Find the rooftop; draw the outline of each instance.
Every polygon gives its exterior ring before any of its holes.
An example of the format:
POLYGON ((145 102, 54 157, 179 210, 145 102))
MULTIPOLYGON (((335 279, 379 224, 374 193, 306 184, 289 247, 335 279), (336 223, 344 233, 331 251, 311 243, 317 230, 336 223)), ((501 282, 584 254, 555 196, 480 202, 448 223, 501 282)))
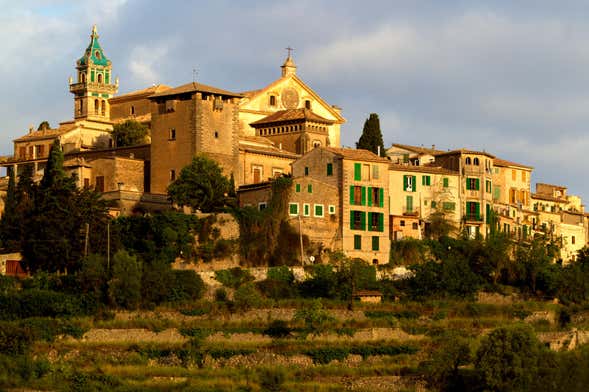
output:
POLYGON ((485 155, 491 158, 496 159, 494 158, 496 157, 491 154, 484 151, 479 151, 464 149, 455 149, 457 150, 453 150, 445 152, 437 153, 436 155, 440 156, 449 155, 459 155, 466 154, 481 155, 485 155))
POLYGON ((321 123, 328 124, 333 124, 335 121, 327 119, 316 114, 309 109, 303 108, 297 109, 291 109, 281 110, 274 113, 268 116, 249 124, 255 127, 257 125, 264 125, 268 124, 295 121, 308 121, 321 123))
POLYGON ((157 93, 148 97, 152 99, 156 98, 191 93, 198 92, 219 95, 231 97, 242 97, 241 94, 232 92, 214 87, 194 82, 186 84, 157 93))
POLYGON ((384 163, 390 163, 390 160, 380 157, 372 152, 367 150, 361 149, 342 148, 330 147, 319 147, 338 155, 345 159, 361 161, 370 161, 384 163))
POLYGON ((434 155, 439 154, 447 152, 446 151, 435 149, 434 147, 430 148, 421 146, 416 146, 394 143, 393 142, 392 146, 410 151, 420 154, 427 154, 434 155))
POLYGON ((115 102, 119 100, 124 100, 129 98, 133 98, 144 95, 148 96, 162 92, 171 89, 171 87, 163 84, 154 85, 140 90, 133 91, 123 94, 117 96, 110 99, 110 102, 115 102))
POLYGON ((498 158, 494 158, 494 165, 499 166, 508 167, 512 167, 512 166, 529 169, 533 169, 533 167, 531 166, 526 165, 498 158))

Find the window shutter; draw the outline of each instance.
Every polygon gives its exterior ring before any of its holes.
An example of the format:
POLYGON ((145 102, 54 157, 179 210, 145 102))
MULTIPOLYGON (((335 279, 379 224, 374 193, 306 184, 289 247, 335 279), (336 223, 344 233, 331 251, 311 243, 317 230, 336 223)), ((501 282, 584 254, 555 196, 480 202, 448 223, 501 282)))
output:
POLYGON ((361 230, 366 230, 366 214, 365 212, 361 212, 361 230))
POLYGON ((361 164, 359 163, 354 163, 354 180, 357 181, 361 181, 362 176, 361 169, 361 164))
POLYGON ((380 188, 379 190, 380 194, 379 200, 380 204, 380 207, 383 207, 384 205, 384 188, 380 188))
POLYGON ((416 186, 417 182, 416 180, 416 176, 414 176, 412 177, 413 181, 413 184, 412 191, 415 192, 417 187, 416 186))
POLYGON ((373 193, 373 189, 372 187, 368 187, 368 206, 372 206, 372 204, 373 196, 372 198, 373 193))
POLYGON ((475 214, 477 218, 477 220, 480 219, 480 204, 478 203, 474 203, 475 207, 475 214))
POLYGON ((350 211, 350 229, 354 229, 354 211, 350 211))
POLYGON ((366 187, 361 187, 361 205, 366 205, 366 187))
POLYGON ((327 176, 331 176, 333 173, 333 168, 332 163, 327 163, 327 176))
POLYGON ((378 220, 379 218, 379 227, 378 231, 380 232, 384 232, 384 214, 380 213, 377 215, 379 215, 378 220))
POLYGON ((401 190, 405 191, 407 190, 408 182, 408 176, 403 176, 403 189, 401 190))
POLYGON ((449 186, 449 179, 447 178, 443 178, 443 185, 445 188, 449 186))
POLYGON ((371 231, 372 229, 372 224, 373 214, 372 212, 368 212, 367 215, 368 230, 371 231))
POLYGON ((426 177, 424 176, 420 177, 422 178, 422 186, 423 186, 427 185, 425 184, 426 180, 426 177))
POLYGON ((355 201, 354 200, 354 186, 350 186, 350 204, 353 205, 354 205, 355 201))
POLYGON ((480 190, 480 179, 476 178, 475 181, 475 190, 480 190))

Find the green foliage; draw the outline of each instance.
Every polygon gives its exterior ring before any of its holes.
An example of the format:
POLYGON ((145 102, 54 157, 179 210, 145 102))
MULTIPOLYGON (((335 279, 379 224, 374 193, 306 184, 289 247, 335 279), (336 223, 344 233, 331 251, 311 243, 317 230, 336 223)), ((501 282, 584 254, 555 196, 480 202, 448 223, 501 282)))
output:
POLYGON ((406 238, 398 241, 391 241, 391 245, 390 262, 395 265, 404 265, 419 264, 424 261, 427 248, 427 244, 423 241, 410 238, 406 238))
POLYGON ((376 154, 378 154, 378 149, 380 146, 380 156, 385 157, 385 152, 384 145, 378 114, 374 113, 371 113, 366 121, 365 121, 363 129, 362 134, 356 144, 356 149, 365 149, 371 151, 376 154))
POLYGON ((468 364, 472 361, 469 342, 461 334, 451 331, 434 340, 434 350, 431 355, 429 360, 419 364, 426 370, 428 386, 434 390, 449 391, 465 390, 464 380, 460 371, 460 367, 468 364))
POLYGON ((280 266, 278 267, 270 267, 268 270, 267 279, 256 283, 257 287, 265 296, 276 300, 296 297, 298 293, 295 285, 294 284, 294 275, 290 269, 286 266, 280 266))
POLYGON ((268 326, 263 332, 263 334, 269 336, 273 338, 285 338, 291 335, 292 329, 288 326, 288 322, 284 320, 278 320, 274 320, 270 322, 268 326))
POLYGON ((0 295, 0 319, 5 320, 14 320, 32 317, 66 317, 92 314, 96 312, 97 304, 92 298, 82 295, 71 295, 54 291, 33 289, 8 294, 0 295))
POLYGON ((313 298, 335 298, 339 293, 337 285, 337 275, 333 266, 328 264, 317 264, 312 267, 311 277, 300 283, 300 292, 304 297, 313 298))
POLYGON ((327 331, 329 327, 335 320, 324 308, 320 300, 315 300, 309 308, 301 308, 297 310, 293 318, 293 322, 302 322, 304 325, 303 334, 309 334, 318 335, 327 331))
POLYGON ((25 353, 29 350, 30 346, 34 340, 34 336, 29 329, 20 327, 18 325, 11 323, 0 323, 0 354, 17 355, 25 353))
POLYGON ((226 287, 236 289, 245 283, 250 282, 255 279, 247 269, 243 269, 239 267, 235 267, 230 269, 220 270, 215 271, 215 279, 221 283, 226 287))
POLYGON ((494 391, 529 391, 538 376, 544 350, 543 345, 538 341, 530 327, 518 325, 510 328, 505 327, 496 329, 483 339, 476 355, 475 367, 481 374, 487 388, 494 391))
POLYGON ((340 346, 336 347, 330 346, 317 348, 305 351, 306 355, 310 356, 315 364, 327 364, 334 360, 344 361, 350 354, 355 355, 360 355, 364 360, 370 356, 380 356, 384 355, 389 356, 394 356, 404 354, 414 354, 418 351, 416 347, 405 345, 385 345, 381 344, 375 345, 366 345, 340 346))
POLYGON ((286 376, 285 372, 281 369, 262 369, 260 372, 258 377, 259 379, 258 381, 263 391, 274 392, 280 392, 284 390, 283 385, 286 380, 286 376))
POLYGON ((135 256, 132 256, 124 250, 120 250, 113 257, 112 277, 108 284, 108 291, 109 297, 112 303, 128 309, 134 309, 138 307, 141 301, 141 282, 142 272, 141 265, 135 256))
POLYGON ((37 129, 38 130, 47 130, 51 129, 51 127, 48 121, 42 121, 39 125, 37 129))
POLYGON ((246 311, 252 308, 261 306, 263 300, 261 295, 253 284, 243 284, 235 290, 233 302, 236 310, 241 311, 246 311))
POLYGON ((229 191, 229 182, 228 178, 224 176, 221 169, 215 161, 203 155, 197 155, 193 159, 191 164, 182 169, 178 178, 168 188, 168 194, 172 201, 180 206, 189 206, 195 210, 199 210, 203 212, 211 212, 220 210, 225 204, 225 200, 229 191))
POLYGON ((146 143, 146 138, 148 134, 149 130, 145 125, 134 120, 127 120, 124 122, 113 126, 112 136, 117 147, 138 145, 146 143))

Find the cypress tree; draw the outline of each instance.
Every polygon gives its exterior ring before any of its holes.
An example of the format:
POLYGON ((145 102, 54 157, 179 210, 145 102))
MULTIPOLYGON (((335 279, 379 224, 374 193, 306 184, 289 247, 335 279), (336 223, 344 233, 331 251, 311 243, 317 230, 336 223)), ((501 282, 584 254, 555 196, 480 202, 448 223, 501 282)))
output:
POLYGON ((365 121, 362 134, 357 143, 356 144, 356 149, 365 149, 371 151, 376 154, 378 154, 378 147, 380 147, 380 156, 384 157, 385 155, 384 144, 382 135, 380 125, 378 114, 374 113, 371 113, 366 121, 365 121))
POLYGON ((48 160, 44 171, 44 175, 41 181, 40 185, 41 189, 45 190, 50 188, 62 182, 62 180, 66 177, 65 172, 63 168, 63 164, 64 158, 59 139, 55 139, 51 148, 49 154, 48 160))

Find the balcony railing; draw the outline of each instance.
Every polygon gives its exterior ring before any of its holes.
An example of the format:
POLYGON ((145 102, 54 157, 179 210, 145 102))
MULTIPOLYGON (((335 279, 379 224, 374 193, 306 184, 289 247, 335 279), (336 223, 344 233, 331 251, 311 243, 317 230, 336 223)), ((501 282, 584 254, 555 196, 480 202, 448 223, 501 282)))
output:
POLYGON ((104 93, 113 94, 117 92, 117 85, 100 83, 92 82, 87 83, 75 83, 70 85, 70 92, 75 93, 84 91, 88 89, 95 91, 104 93))
POLYGON ((484 218, 482 215, 473 213, 467 213, 465 216, 465 220, 469 222, 481 222, 485 219, 484 218))
POLYGON ((405 207, 403 210, 403 215, 408 216, 418 216, 418 211, 414 209, 409 209, 405 207))

